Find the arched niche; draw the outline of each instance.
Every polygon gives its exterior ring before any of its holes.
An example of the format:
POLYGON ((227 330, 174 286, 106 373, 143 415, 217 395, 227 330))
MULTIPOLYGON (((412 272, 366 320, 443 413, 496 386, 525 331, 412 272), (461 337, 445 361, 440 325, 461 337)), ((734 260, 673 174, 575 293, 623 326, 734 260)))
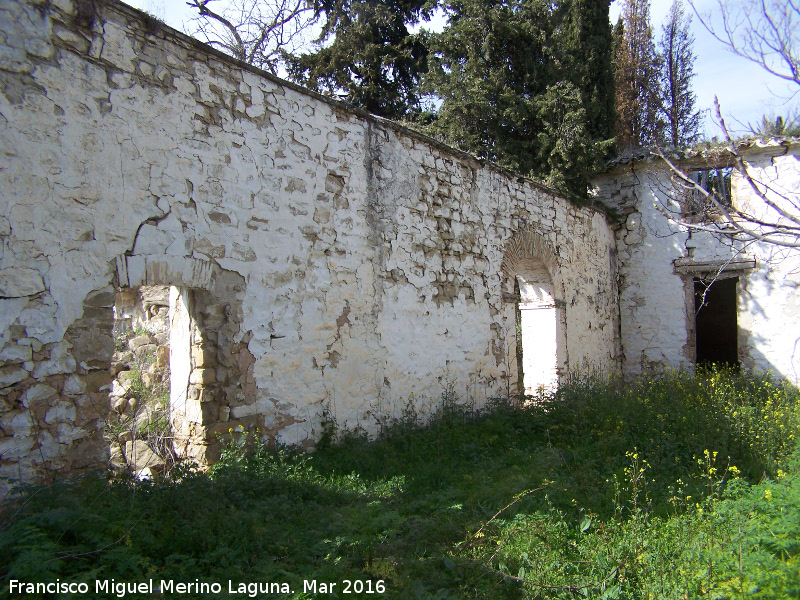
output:
POLYGON ((531 395, 556 389, 560 380, 567 372, 566 318, 563 285, 557 256, 545 239, 535 231, 527 230, 517 234, 508 242, 502 265, 506 298, 513 298, 515 307, 515 326, 508 347, 514 349, 517 369, 517 394, 531 395))

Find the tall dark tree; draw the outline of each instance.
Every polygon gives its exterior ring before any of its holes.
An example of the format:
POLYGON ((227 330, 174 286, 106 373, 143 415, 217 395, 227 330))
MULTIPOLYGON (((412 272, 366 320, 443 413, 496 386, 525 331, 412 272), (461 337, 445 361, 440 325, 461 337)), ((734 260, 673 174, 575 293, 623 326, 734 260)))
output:
POLYGON ((615 130, 617 151, 623 152, 661 142, 663 131, 663 121, 661 117, 659 90, 660 60, 655 50, 649 16, 649 0, 625 0, 617 30, 619 32, 615 49, 615 96, 616 118, 615 130))
POLYGON ((683 147, 696 143, 700 136, 701 113, 696 107, 696 98, 692 88, 692 80, 694 73, 693 37, 690 30, 691 16, 685 13, 681 0, 673 0, 666 22, 663 27, 660 43, 660 51, 662 59, 662 85, 663 93, 662 114, 665 123, 664 142, 673 147, 683 147))
POLYGON ((552 64, 549 43, 549 16, 544 8, 520 1, 485 2, 478 0, 448 2, 449 23, 443 32, 432 38, 432 68, 426 79, 426 87, 443 100, 435 125, 436 130, 464 149, 519 170, 530 171, 536 161, 535 143, 536 127, 536 95, 543 91, 551 78, 552 64))
POLYGON ((573 82, 580 88, 583 107, 586 111, 586 119, 588 131, 593 138, 604 140, 613 137, 614 121, 614 72, 612 67, 613 49, 612 29, 609 20, 609 7, 612 0, 572 0, 567 3, 568 11, 565 16, 568 20, 562 31, 565 38, 561 45, 567 51, 563 54, 571 58, 570 70, 573 76, 573 82))
MULTIPOLYGON (((432 128, 452 143, 481 156, 534 176, 575 195, 585 196, 589 176, 606 151, 610 116, 602 117, 602 108, 593 106, 593 100, 607 94, 602 75, 598 78, 585 67, 589 54, 577 41, 589 28, 590 19, 580 20, 571 0, 553 3, 543 0, 457 0, 446 3, 450 26, 432 39, 432 69, 426 77, 427 88, 442 99, 442 104, 432 128)), ((598 59, 592 56, 596 63, 608 62, 608 58, 598 59)), ((609 27, 606 13, 604 25, 607 36, 609 27)))
POLYGON ((409 26, 415 24, 433 8, 434 4, 428 0, 318 0, 317 11, 325 15, 325 23, 318 41, 320 46, 317 52, 304 54, 290 61, 290 75, 297 81, 311 88, 339 98, 380 116, 396 120, 421 112, 419 85, 420 76, 427 71, 428 50, 424 34, 411 34, 409 26))

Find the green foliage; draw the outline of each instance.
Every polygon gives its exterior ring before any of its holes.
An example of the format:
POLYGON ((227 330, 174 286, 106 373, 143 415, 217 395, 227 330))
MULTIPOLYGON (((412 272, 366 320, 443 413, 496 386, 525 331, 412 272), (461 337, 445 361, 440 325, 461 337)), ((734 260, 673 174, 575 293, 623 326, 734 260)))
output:
POLYGON ((610 37, 607 2, 582 2, 578 0, 553 3, 540 0, 509 0, 488 3, 476 0, 462 0, 446 3, 450 23, 443 32, 431 37, 431 69, 425 80, 426 90, 444 100, 429 130, 467 151, 543 180, 573 197, 585 196, 589 177, 600 165, 610 146, 611 103, 610 44, 589 49, 582 37, 597 41, 610 37))
MULTIPOLYGON (((157 358, 154 351, 141 354, 135 358, 131 358, 128 371, 122 371, 119 377, 123 379, 128 390, 125 396, 128 400, 126 407, 121 413, 111 413, 106 422, 105 438, 116 443, 124 433, 130 433, 130 439, 140 439, 146 441, 149 447, 169 464, 173 463, 172 436, 172 429, 169 417, 169 401, 170 385, 168 369, 154 369, 157 358)), ((129 332, 119 336, 121 343, 115 341, 123 350, 127 349, 127 340, 134 335, 141 335, 141 333, 129 332)))
POLYGON ((711 371, 696 377, 678 372, 628 385, 591 379, 575 380, 553 395, 519 409, 500 399, 480 411, 459 401, 448 387, 428 422, 412 404, 398 407, 398 418, 383 418, 380 438, 374 441, 328 428, 338 442, 306 455, 291 449, 269 449, 255 432, 231 428, 219 463, 207 475, 181 464, 168 480, 157 482, 110 481, 95 477, 57 483, 48 488, 28 488, 4 511, 0 525, 0 594, 7 592, 9 578, 31 581, 170 578, 186 581, 286 581, 300 599, 303 580, 382 579, 388 598, 770 598, 797 597, 800 578, 800 452, 800 392, 767 376, 711 371))
POLYGON ((320 0, 316 7, 327 17, 316 52, 289 59, 291 76, 304 85, 342 99, 383 117, 403 120, 464 150, 542 180, 574 198, 585 198, 589 177, 600 168, 612 145, 611 135, 614 118, 611 29, 608 19, 609 0, 503 0, 495 2, 472 0, 393 0, 378 2, 347 0, 320 0), (450 22, 440 34, 410 33, 409 28, 432 14, 437 6, 444 8, 450 22))
POLYGON ((562 60, 569 60, 569 69, 573 74, 572 82, 580 89, 583 108, 586 112, 586 127, 589 134, 594 140, 609 140, 613 137, 614 112, 613 36, 609 18, 610 0, 571 0, 567 5, 569 12, 569 18, 566 25, 562 26, 564 39, 562 45, 569 50, 562 60))
POLYGON ((691 23, 691 15, 687 15, 683 7, 682 0, 673 0, 666 22, 662 29, 662 34, 659 44, 659 51, 662 57, 661 72, 662 95, 661 112, 664 122, 664 142, 673 147, 681 148, 693 145, 700 139, 701 112, 696 108, 696 97, 691 86, 694 75, 694 64, 695 56, 693 51, 694 39, 690 29, 691 23))
POLYGON ((424 34, 410 34, 408 27, 419 22, 422 15, 428 15, 434 4, 426 0, 389 0, 381 2, 350 0, 319 0, 316 10, 324 12, 326 20, 318 41, 318 51, 288 59, 290 73, 293 79, 313 89, 337 97, 377 115, 396 120, 418 114, 422 111, 418 80, 427 69, 428 49, 424 34))
POLYGON ((748 124, 752 134, 763 138, 778 137, 796 137, 800 136, 800 113, 795 113, 794 115, 790 112, 787 117, 763 114, 761 122, 755 126, 748 124))
POLYGON ((624 0, 620 20, 615 31, 615 110, 616 114, 615 137, 617 153, 625 153, 635 149, 659 143, 663 136, 664 122, 660 119, 661 105, 661 59, 655 48, 650 21, 650 0, 624 0))

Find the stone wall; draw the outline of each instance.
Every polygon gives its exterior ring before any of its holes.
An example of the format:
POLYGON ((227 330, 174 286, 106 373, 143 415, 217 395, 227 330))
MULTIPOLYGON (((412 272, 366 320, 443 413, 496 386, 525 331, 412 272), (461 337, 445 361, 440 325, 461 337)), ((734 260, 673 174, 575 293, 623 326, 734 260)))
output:
MULTIPOLYGON (((514 277, 526 260, 539 261, 550 272, 558 314, 558 375, 588 367, 614 373, 619 352, 614 238, 603 211, 571 204, 548 189, 393 124, 323 98, 234 61, 132 9, 112 1, 0 0, 0 145, 4 153, 0 177, 0 304, 0 477, 31 479, 48 472, 96 467, 108 460, 101 433, 108 406, 114 297, 117 289, 145 285, 173 285, 182 306, 183 382, 171 381, 187 391, 179 428, 180 446, 200 460, 212 461, 219 450, 218 435, 235 426, 258 427, 274 442, 309 444, 319 433, 323 406, 344 426, 372 429, 410 398, 434 400, 451 387, 461 399, 480 403, 489 397, 517 392, 514 277)), ((171 350, 175 366, 176 339, 173 331, 171 350)))
MULTIPOLYGON (((597 197, 619 215, 616 234, 619 263, 620 316, 623 372, 628 378, 669 368, 693 368, 695 359, 693 279, 699 277, 717 278, 738 277, 737 300, 739 361, 747 368, 768 371, 797 383, 800 379, 800 256, 797 252, 761 243, 733 243, 706 232, 687 232, 665 217, 675 192, 670 183, 670 169, 660 158, 651 157, 621 163, 596 179, 597 197)), ((795 199, 800 188, 800 146, 797 142, 773 140, 743 144, 739 150, 745 156, 751 175, 757 182, 795 199)), ((733 171, 732 196, 738 207, 749 206, 758 217, 765 204, 754 197, 747 183, 733 171)), ((688 156, 676 164, 689 171, 730 165, 726 152, 688 156)))

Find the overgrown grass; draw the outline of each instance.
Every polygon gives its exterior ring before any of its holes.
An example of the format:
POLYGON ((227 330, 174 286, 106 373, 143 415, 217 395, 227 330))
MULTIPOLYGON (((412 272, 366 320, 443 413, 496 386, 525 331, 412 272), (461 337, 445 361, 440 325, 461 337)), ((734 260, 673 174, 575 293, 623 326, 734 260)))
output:
POLYGON ((387 423, 378 442, 344 432, 337 445, 325 445, 312 455, 249 446, 247 432, 235 433, 222 461, 207 475, 185 467, 166 482, 111 482, 99 477, 26 490, 16 503, 6 507, 0 537, 0 565, 7 594, 9 579, 32 581, 156 580, 222 582, 223 592, 194 598, 228 597, 228 582, 287 582, 294 598, 317 597, 303 591, 303 579, 336 583, 339 598, 344 580, 382 580, 390 598, 788 598, 800 596, 800 457, 796 452, 800 425, 800 393, 765 376, 713 372, 697 378, 680 372, 624 387, 612 382, 577 381, 521 410, 499 400, 481 412, 463 408, 449 396, 433 422, 424 425, 411 411, 398 423, 387 423))

